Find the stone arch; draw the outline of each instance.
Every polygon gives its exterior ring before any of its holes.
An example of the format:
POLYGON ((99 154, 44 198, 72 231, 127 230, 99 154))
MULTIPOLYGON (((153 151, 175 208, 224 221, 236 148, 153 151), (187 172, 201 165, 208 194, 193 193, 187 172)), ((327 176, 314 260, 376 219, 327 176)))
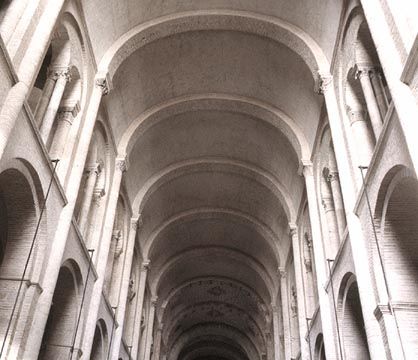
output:
POLYGON ((357 282, 355 275, 350 272, 343 277, 339 291, 339 304, 341 315, 341 327, 343 346, 346 359, 370 359, 370 355, 368 347, 367 339, 359 294, 357 282))
MULTIPOLYGON (((47 223, 47 214, 43 213, 43 220, 39 225, 38 231, 36 232, 40 214, 40 202, 43 203, 43 193, 35 170, 23 159, 14 159, 4 164, 5 168, 0 173, 0 290, 2 296, 2 314, 0 322, 3 336, 6 329, 18 291, 19 283, 25 269, 26 262, 28 261, 25 276, 26 283, 22 288, 18 300, 16 310, 20 315, 10 323, 12 331, 20 323, 24 327, 29 315, 29 309, 24 305, 34 303, 33 292, 34 288, 30 286, 32 281, 36 282, 42 270, 42 263, 44 259, 42 251, 45 247, 47 223)), ((17 343, 22 340, 18 334, 7 340, 17 343)), ((19 351, 16 347, 11 351, 19 351)), ((17 354, 11 353, 11 357, 17 354)))
POLYGON ((416 334, 412 324, 417 323, 418 319, 417 312, 411 310, 416 304, 418 293, 418 223, 416 217, 418 210, 418 181, 414 172, 404 166, 399 165, 392 168, 385 177, 380 188, 375 213, 378 240, 381 252, 389 294, 387 294, 383 284, 382 270, 379 266, 376 277, 377 287, 381 301, 389 295, 391 302, 394 304, 394 311, 397 318, 400 334, 407 357, 413 358, 418 356, 418 347, 416 343, 416 334), (410 304, 410 306, 403 305, 410 304))
POLYGON ((106 323, 103 319, 98 319, 95 330, 90 358, 92 360, 102 360, 106 359, 107 354, 108 350, 108 335, 106 323))
POLYGON ((79 298, 83 284, 82 276, 78 264, 73 259, 68 259, 62 264, 58 277, 47 322, 42 341, 39 359, 43 359, 58 358, 68 356, 74 339, 76 325, 79 308, 79 298))
POLYGON ((317 337, 315 343, 315 353, 314 351, 315 360, 326 360, 325 348, 324 343, 324 338, 322 333, 319 333, 317 337))
POLYGON ((120 37, 108 50, 103 57, 98 67, 98 73, 108 74, 111 80, 122 62, 134 52, 140 48, 153 41, 178 33, 219 29, 248 32, 265 37, 269 36, 272 40, 282 43, 297 53, 304 61, 310 69, 315 79, 319 70, 329 72, 329 63, 319 45, 306 33, 299 28, 280 19, 243 11, 221 10, 212 10, 190 11, 161 17, 137 26, 120 37))

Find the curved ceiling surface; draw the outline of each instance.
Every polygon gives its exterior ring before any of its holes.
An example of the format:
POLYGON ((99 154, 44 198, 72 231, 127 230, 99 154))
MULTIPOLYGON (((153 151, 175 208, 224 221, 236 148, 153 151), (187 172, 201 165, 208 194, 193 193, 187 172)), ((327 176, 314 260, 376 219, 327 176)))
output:
POLYGON ((214 359, 235 360, 262 359, 266 354, 266 335, 272 331, 271 304, 276 303, 279 285, 278 267, 284 264, 290 248, 289 223, 295 222, 304 191, 304 182, 300 174, 301 160, 309 160, 324 100, 314 92, 316 65, 309 50, 320 52, 325 60, 330 59, 336 34, 330 30, 337 28, 342 1, 326 0, 314 4, 308 0, 287 1, 283 0, 197 0, 193 1, 155 0, 81 0, 90 32, 97 63, 126 40, 124 52, 116 53, 115 68, 109 70, 113 88, 104 101, 113 135, 121 156, 128 155, 130 167, 124 177, 124 186, 134 212, 141 214, 143 224, 137 233, 137 246, 144 260, 149 259, 151 263, 147 281, 151 295, 158 296, 156 320, 162 328, 162 348, 168 360, 205 360, 214 359), (282 23, 281 43, 263 27, 251 28, 263 22, 282 23), (148 31, 142 36, 139 30, 134 40, 128 35, 142 27, 148 31), (319 20, 324 18, 336 24, 325 29, 319 20), (218 15, 224 18, 211 28, 218 15), (170 32, 158 28, 170 25, 170 32), (193 21, 189 28, 181 22, 193 21), (226 27, 227 19, 235 23, 226 27), (248 27, 239 28, 248 20, 248 27))

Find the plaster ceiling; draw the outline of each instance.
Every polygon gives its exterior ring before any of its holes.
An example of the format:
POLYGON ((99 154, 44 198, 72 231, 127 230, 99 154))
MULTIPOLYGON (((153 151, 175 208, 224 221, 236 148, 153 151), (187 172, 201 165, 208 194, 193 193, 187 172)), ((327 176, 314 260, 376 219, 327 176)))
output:
POLYGON ((141 213, 143 224, 137 233, 138 246, 144 259, 152 261, 148 278, 150 293, 158 297, 157 320, 163 326, 162 347, 169 360, 205 360, 213 359, 236 360, 261 359, 266 353, 266 336, 271 330, 271 305, 280 301, 278 267, 285 263, 290 248, 289 223, 295 222, 304 191, 304 182, 300 174, 300 161, 310 159, 324 99, 314 92, 316 71, 326 69, 332 53, 342 1, 276 0, 210 0, 180 1, 138 0, 134 1, 90 0, 81 1, 99 69, 108 73, 113 89, 104 101, 119 154, 128 154, 130 167, 123 180, 134 213, 141 213))

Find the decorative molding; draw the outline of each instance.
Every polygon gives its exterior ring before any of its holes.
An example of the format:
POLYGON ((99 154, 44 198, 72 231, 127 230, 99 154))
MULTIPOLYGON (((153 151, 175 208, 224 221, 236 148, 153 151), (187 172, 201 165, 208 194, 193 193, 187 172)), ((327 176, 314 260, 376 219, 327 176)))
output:
POLYGON ((315 89, 314 87, 315 92, 321 95, 322 95, 326 94, 324 93, 329 90, 333 83, 333 77, 330 73, 326 73, 319 71, 318 70, 315 85, 315 89))
POLYGON ((117 157, 115 165, 116 169, 117 169, 122 172, 122 173, 127 171, 128 167, 128 161, 126 157, 122 158, 122 157, 118 158, 117 157))

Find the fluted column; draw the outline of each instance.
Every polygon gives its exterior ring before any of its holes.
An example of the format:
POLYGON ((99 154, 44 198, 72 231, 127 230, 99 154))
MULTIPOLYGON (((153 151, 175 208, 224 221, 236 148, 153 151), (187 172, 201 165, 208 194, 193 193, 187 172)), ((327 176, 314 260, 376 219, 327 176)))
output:
MULTIPOLYGON (((83 354, 82 359, 89 359, 93 342, 94 335, 102 293, 111 240, 113 231, 113 227, 121 185, 122 177, 127 168, 127 160, 124 158, 116 158, 115 167, 111 188, 107 205, 104 223, 102 233, 100 240, 100 251, 96 258, 97 260, 96 269, 98 276, 98 278, 94 284, 86 321, 85 330, 83 336, 83 342, 82 346, 83 354)), ((98 244, 91 244, 97 248, 98 248, 98 244)))
POLYGON ((272 305, 272 311, 273 329, 273 333, 274 353, 274 359, 277 360, 283 360, 285 359, 281 359, 280 342, 280 333, 279 314, 279 310, 277 306, 273 304, 272 305))
POLYGON ((305 302, 306 295, 304 290, 303 283, 303 279, 302 258, 301 253, 297 226, 294 224, 289 224, 290 228, 290 235, 292 244, 294 264, 295 268, 295 274, 297 297, 298 317, 299 329, 299 333, 301 349, 301 360, 309 360, 309 350, 308 345, 305 339, 307 332, 307 325, 306 320, 307 316, 305 302))
MULTIPOLYGON (((61 266, 67 238, 72 222, 74 209, 83 172, 88 153, 90 142, 93 132, 102 96, 108 92, 106 80, 102 78, 98 78, 91 94, 82 131, 80 137, 78 146, 75 156, 72 170, 70 173, 66 195, 68 203, 63 209, 60 214, 54 237, 51 246, 51 250, 47 259, 45 271, 46 276, 42 279, 41 284, 43 290, 38 299, 37 305, 28 334, 23 359, 28 360, 37 359, 55 288, 61 266)), ((61 0, 56 1, 58 4, 61 0)))
POLYGON ((154 343, 154 347, 152 359, 155 360, 160 360, 160 355, 161 343, 162 337, 163 323, 159 322, 158 325, 156 332, 154 343))
POLYGON ((357 69, 356 76, 360 81, 367 107, 369 116, 375 137, 376 141, 378 139, 382 129, 383 125, 382 119, 380 115, 380 111, 375 95, 374 95, 372 83, 370 77, 371 67, 366 67, 358 66, 357 69))
POLYGON ((130 344, 132 347, 131 355, 133 359, 136 359, 138 354, 138 350, 141 332, 141 325, 140 327, 142 317, 144 301, 147 277, 150 265, 150 260, 146 260, 142 262, 139 284, 138 297, 135 322, 137 325, 134 330, 132 340, 132 344, 130 344))
POLYGON ((74 120, 78 113, 80 109, 79 103, 72 106, 66 106, 62 107, 58 110, 57 119, 57 126, 51 146, 50 155, 52 159, 61 159, 63 153, 67 142, 68 136, 70 130, 74 120))
POLYGON ((47 144, 58 110, 67 84, 71 79, 70 72, 68 68, 66 68, 56 72, 56 76, 57 78, 53 92, 48 105, 43 119, 40 128, 40 133, 43 140, 45 144, 47 144))
POLYGON ((153 342, 153 332, 154 326, 155 314, 157 303, 158 298, 154 296, 151 300, 151 305, 148 320, 146 331, 146 336, 145 351, 144 360, 151 360, 151 353, 153 342))
POLYGON ((337 358, 335 346, 336 342, 334 337, 333 322, 331 315, 331 308, 328 295, 326 292, 324 287, 327 282, 327 273, 325 265, 326 261, 324 255, 325 253, 321 236, 320 219, 318 209, 318 204, 313 173, 312 164, 308 162, 304 163, 303 173, 305 180, 308 203, 308 207, 311 225, 312 235, 317 277, 318 296, 321 312, 321 320, 324 337, 325 350, 327 359, 332 360, 337 358))
POLYGON ((86 180, 83 199, 81 205, 80 212, 78 218, 78 225, 81 233, 84 234, 85 228, 89 217, 90 209, 93 197, 96 182, 99 174, 101 170, 100 165, 96 163, 96 164, 89 166, 86 170, 86 180))
POLYGON ((282 306, 283 331, 284 335, 284 347, 285 359, 291 359, 291 338, 289 306, 288 297, 287 278, 287 274, 284 268, 280 268, 279 267, 281 296, 282 306))
POLYGON ((125 261, 123 271, 121 288, 119 296, 118 305, 116 316, 116 320, 120 326, 115 330, 113 347, 112 354, 112 359, 117 359, 119 354, 121 343, 125 325, 125 315, 127 304, 130 278, 134 252, 136 236, 138 227, 142 225, 141 217, 140 216, 136 217, 132 217, 131 219, 129 235, 125 255, 125 261))
POLYGON ((353 109, 347 106, 347 111, 350 122, 351 128, 353 132, 356 142, 357 153, 359 158, 359 165, 364 166, 368 166, 370 162, 374 149, 374 142, 373 138, 366 121, 366 116, 365 112, 361 109, 353 109))
POLYGON ((55 85, 57 78, 56 71, 52 70, 49 70, 48 73, 43 90, 41 98, 38 103, 34 115, 35 121, 38 126, 41 124, 43 119, 55 87, 55 85))

